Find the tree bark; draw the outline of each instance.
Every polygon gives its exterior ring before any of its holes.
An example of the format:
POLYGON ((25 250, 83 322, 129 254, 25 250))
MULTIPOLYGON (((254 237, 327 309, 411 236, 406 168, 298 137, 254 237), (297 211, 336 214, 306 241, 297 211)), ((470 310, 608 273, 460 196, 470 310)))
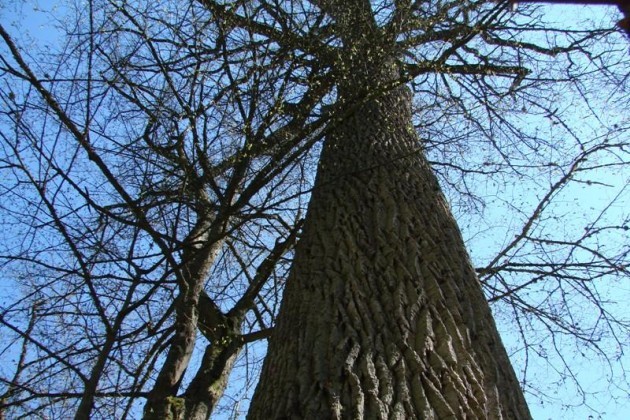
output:
MULTIPOLYGON (((179 288, 180 292, 175 302, 176 315, 174 324, 175 330, 165 361, 148 396, 143 415, 144 420, 170 419, 175 420, 185 418, 186 406, 185 400, 177 396, 181 381, 186 370, 193 352, 199 325, 199 303, 205 281, 222 244, 221 240, 212 240, 219 236, 211 232, 212 219, 207 220, 201 219, 190 234, 187 243, 187 248, 183 254, 179 288)), ((225 318, 217 307, 207 305, 214 305, 210 299, 205 299, 206 328, 216 328, 225 318)), ((222 383, 220 374, 217 380, 222 383)), ((229 375, 230 366, 225 374, 229 375)))
POLYGON ((365 103, 342 121, 326 141, 301 241, 297 245, 295 258, 258 386, 249 413, 249 419, 409 418, 428 419, 467 418, 528 419, 530 414, 469 258, 458 228, 424 155, 411 123, 410 94, 403 87, 365 103))
POLYGON ((243 344, 239 329, 232 334, 227 335, 207 347, 202 360, 202 365, 183 397, 185 404, 185 413, 182 418, 189 420, 204 420, 208 419, 212 411, 222 396, 228 381, 230 373, 243 344))

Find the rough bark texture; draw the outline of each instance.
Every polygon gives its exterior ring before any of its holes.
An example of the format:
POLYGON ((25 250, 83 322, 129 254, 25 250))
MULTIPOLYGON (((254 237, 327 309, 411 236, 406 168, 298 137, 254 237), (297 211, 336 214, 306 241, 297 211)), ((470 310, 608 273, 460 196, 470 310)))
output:
POLYGON ((276 326, 249 415, 251 419, 278 419, 397 418, 440 419, 459 418, 524 419, 531 417, 464 246, 460 233, 411 127, 409 94, 403 88, 368 102, 343 121, 326 141, 303 235, 299 243, 276 326))

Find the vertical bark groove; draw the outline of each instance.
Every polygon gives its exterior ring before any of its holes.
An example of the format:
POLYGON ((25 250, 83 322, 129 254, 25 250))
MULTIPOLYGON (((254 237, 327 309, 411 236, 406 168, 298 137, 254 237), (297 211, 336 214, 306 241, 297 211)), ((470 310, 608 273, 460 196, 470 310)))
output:
POLYGON ((531 417, 464 246, 460 233, 411 127, 410 100, 407 91, 402 88, 364 104, 337 127, 326 142, 301 242, 297 246, 295 259, 260 380, 248 417, 252 419, 313 418, 436 418, 462 418, 525 419, 531 417))

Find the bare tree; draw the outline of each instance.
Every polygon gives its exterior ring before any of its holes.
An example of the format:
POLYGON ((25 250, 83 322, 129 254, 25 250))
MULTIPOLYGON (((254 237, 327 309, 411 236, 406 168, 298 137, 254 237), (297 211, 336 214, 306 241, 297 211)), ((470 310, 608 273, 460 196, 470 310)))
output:
MULTIPOLYGON (((282 92, 300 81, 289 74, 269 65, 276 58, 261 51, 253 40, 236 38, 196 7, 148 12, 145 5, 118 7, 115 2, 92 2, 67 30, 68 42, 59 54, 51 54, 52 67, 28 59, 4 28, 0 33, 5 43, 2 59, 4 78, 3 166, 12 181, 4 187, 5 213, 17 223, 3 255, 4 265, 27 290, 2 310, 2 324, 16 345, 22 345, 24 354, 11 377, 4 378, 3 405, 13 413, 45 412, 64 417, 74 412, 76 417, 128 415, 138 397, 147 400, 146 417, 160 418, 181 410, 204 419, 222 396, 231 367, 244 344, 267 335, 273 315, 273 302, 252 312, 261 296, 276 290, 300 224, 300 202, 286 200, 301 191, 308 162, 302 159, 317 138, 317 123, 280 111, 286 99, 282 92), (196 376, 181 384, 195 350, 201 359, 196 376), (26 331, 20 325, 24 315, 30 318, 26 331)), ((306 93, 303 108, 308 110, 318 93, 306 93)))
POLYGON ((623 351, 629 326, 599 292, 600 284, 627 277, 628 248, 622 240, 629 215, 609 210, 626 198, 624 189, 570 230, 557 229, 563 200, 573 184, 601 188, 598 170, 626 167, 628 120, 620 114, 627 104, 627 42, 612 28, 589 29, 550 25, 538 7, 523 5, 514 13, 507 3, 387 2, 158 2, 98 0, 66 22, 61 50, 32 52, 2 27, 2 170, 4 174, 2 216, 8 232, 1 248, 4 280, 13 289, 1 307, 0 321, 7 344, 2 357, 15 360, 2 376, 0 411, 7 416, 135 417, 143 405, 145 418, 207 418, 221 397, 237 356, 250 342, 269 336, 283 293, 285 301, 251 416, 358 414, 423 416, 459 414, 459 409, 518 418, 529 415, 517 383, 536 396, 541 390, 528 381, 528 367, 534 357, 547 358, 536 341, 545 336, 561 358, 559 371, 575 369, 565 360, 573 348, 556 345, 564 336, 616 363, 600 341, 606 334, 623 351), (485 254, 473 246, 474 270, 450 213, 454 211, 471 246, 494 208, 514 222, 500 234, 509 239, 485 254), (514 322, 521 351, 511 356, 525 359, 514 376, 485 301, 492 303, 501 323, 514 322), (598 313, 595 323, 576 321, 585 306, 598 313), (301 241, 285 294, 284 285, 298 235, 301 241), (589 130, 582 129, 573 114, 580 108, 589 117, 589 130), (313 186, 313 198, 303 234, 301 221, 313 186), (315 185, 314 164, 325 138, 315 185), (528 194, 517 188, 523 184, 538 188, 528 194))

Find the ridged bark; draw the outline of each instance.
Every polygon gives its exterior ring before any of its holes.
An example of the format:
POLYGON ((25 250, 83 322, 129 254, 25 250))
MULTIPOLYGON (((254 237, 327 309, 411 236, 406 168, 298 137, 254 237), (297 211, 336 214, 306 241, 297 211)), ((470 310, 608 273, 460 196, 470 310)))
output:
POLYGON ((382 97, 367 102, 340 123, 326 141, 301 241, 298 246, 279 315, 249 415, 249 419, 328 419, 351 418, 444 419, 455 418, 524 419, 531 418, 520 387, 511 366, 458 229, 411 126, 410 97, 402 87, 382 97))

